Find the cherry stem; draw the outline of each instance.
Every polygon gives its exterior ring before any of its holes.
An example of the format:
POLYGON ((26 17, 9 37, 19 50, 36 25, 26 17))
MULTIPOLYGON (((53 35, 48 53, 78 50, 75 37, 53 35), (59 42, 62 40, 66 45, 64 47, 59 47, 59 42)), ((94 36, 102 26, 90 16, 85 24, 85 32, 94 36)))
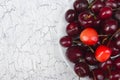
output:
POLYGON ((120 10, 120 8, 115 8, 117 9, 112 9, 113 11, 120 10))
POLYGON ((104 43, 108 38, 109 37, 105 38, 102 40, 102 44, 104 44, 104 43))
POLYGON ((97 35, 100 37, 107 37, 109 35, 97 35))
POLYGON ((89 4, 88 9, 90 9, 94 3, 96 0, 94 0, 94 2, 90 3, 90 6, 89 4))
POLYGON ((96 80, 96 78, 94 72, 92 70, 93 78, 95 80, 96 80))
POLYGON ((79 79, 77 80, 80 80, 80 76, 79 79))
POLYGON ((110 38, 108 44, 107 45, 108 47, 113 37, 119 32, 120 32, 120 27, 110 38))
POLYGON ((80 80, 80 73, 78 73, 79 75, 79 79, 77 80, 80 80))
POLYGON ((92 53, 94 53, 94 50, 89 46, 88 46, 92 53))
POLYGON ((107 66, 107 68, 110 76, 111 73, 110 66, 107 66))
MULTIPOLYGON (((94 53, 94 51, 90 46, 86 46, 92 51, 90 52, 94 53)), ((77 43, 82 43, 83 45, 83 43, 78 41, 74 41, 72 42, 79 44, 77 43)))

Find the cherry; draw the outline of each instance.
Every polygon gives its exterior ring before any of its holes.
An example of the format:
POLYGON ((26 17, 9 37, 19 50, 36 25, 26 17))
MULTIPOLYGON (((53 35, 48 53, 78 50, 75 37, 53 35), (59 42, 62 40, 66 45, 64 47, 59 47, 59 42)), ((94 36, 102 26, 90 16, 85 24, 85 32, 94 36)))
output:
POLYGON ((76 17, 76 13, 75 10, 71 9, 69 9, 65 14, 65 18, 67 22, 70 22, 68 23, 75 21, 76 17))
POLYGON ((120 70, 120 56, 118 57, 114 60, 114 63, 118 70, 119 68, 120 70))
POLYGON ((116 42, 115 41, 111 41, 109 45, 109 49, 110 48, 112 52, 111 56, 116 56, 120 53, 120 49, 115 45, 116 42))
POLYGON ((66 47, 70 47, 72 44, 72 38, 68 36, 65 36, 61 38, 60 41, 61 46, 66 47))
POLYGON ((68 59, 69 60, 74 63, 80 62, 79 61, 82 56, 83 58, 83 51, 81 47, 77 46, 72 46, 68 48, 66 52, 66 55, 68 59))
POLYGON ((94 1, 91 7, 92 12, 95 12, 93 13, 98 14, 99 13, 101 8, 104 7, 105 4, 103 4, 105 3, 100 0, 94 0, 94 1))
POLYGON ((118 7, 117 2, 116 0, 110 1, 112 0, 107 0, 105 3, 105 5, 110 7, 114 9, 118 7))
POLYGON ((94 27, 95 29, 99 29, 101 21, 100 17, 98 16, 96 16, 94 20, 94 27))
POLYGON ((99 15, 101 19, 106 19, 111 17, 112 15, 112 8, 110 7, 106 7, 108 6, 101 8, 100 11, 99 15))
POLYGON ((75 10, 79 13, 83 11, 87 10, 88 6, 88 1, 86 0, 76 0, 73 5, 75 10))
POLYGON ((85 56, 85 60, 88 64, 92 65, 96 65, 98 62, 96 59, 94 54, 90 52, 88 52, 88 54, 87 52, 85 56))
POLYGON ((120 37, 116 39, 115 44, 120 51, 120 37))
POLYGON ((98 39, 98 35, 95 29, 91 28, 87 28, 83 30, 80 35, 80 40, 85 44, 89 45, 93 45, 97 43, 98 39))
POLYGON ((120 23, 120 10, 119 10, 115 12, 114 16, 120 23))
POLYGON ((113 66, 112 67, 113 63, 112 59, 108 59, 108 60, 102 63, 99 64, 101 65, 99 65, 102 70, 108 72, 110 71, 108 70, 111 70, 113 66))
POLYGON ((102 70, 99 68, 97 69, 93 69, 92 72, 93 80, 104 80, 105 78, 105 77, 102 70))
POLYGON ((80 77, 84 77, 89 75, 90 70, 88 65, 87 64, 83 62, 78 62, 80 63, 76 63, 74 67, 74 70, 76 74, 80 77))
POLYGON ((69 23, 67 26, 66 31, 69 36, 75 36, 79 34, 80 34, 80 29, 79 28, 80 26, 78 22, 71 22, 73 23, 69 23))
POLYGON ((78 17, 78 21, 80 22, 81 26, 85 27, 84 28, 88 27, 92 27, 94 23, 94 18, 92 14, 88 11, 83 11, 85 12, 81 12, 78 17))
POLYGON ((113 70, 109 76, 109 80, 120 80, 120 70, 114 70, 114 72, 113 70))
POLYGON ((102 45, 101 45, 96 49, 95 54, 96 59, 100 62, 104 62, 110 58, 111 53, 111 49, 106 46, 102 45))
POLYGON ((116 32, 118 28, 118 22, 114 19, 109 19, 105 20, 105 21, 103 25, 103 32, 108 35, 112 34, 116 32))

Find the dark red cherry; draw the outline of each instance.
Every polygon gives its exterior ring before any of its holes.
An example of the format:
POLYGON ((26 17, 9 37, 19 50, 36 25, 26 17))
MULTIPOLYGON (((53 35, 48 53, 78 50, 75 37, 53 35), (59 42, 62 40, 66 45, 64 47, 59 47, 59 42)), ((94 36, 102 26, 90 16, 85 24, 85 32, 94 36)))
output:
POLYGON ((83 11, 87 10, 88 6, 88 1, 86 0, 76 0, 73 5, 75 10, 79 13, 83 11))
POLYGON ((91 15, 89 11, 83 11, 85 12, 81 12, 78 17, 78 21, 80 22, 81 26, 85 27, 83 28, 89 27, 93 27, 94 23, 94 16, 93 18, 92 13, 91 15))
POLYGON ((70 47, 72 44, 72 38, 68 36, 65 36, 61 38, 60 41, 61 46, 66 47, 70 47))
POLYGON ((99 13, 101 8, 105 6, 104 2, 103 2, 100 0, 94 0, 94 1, 91 7, 92 12, 95 12, 93 13, 98 14, 99 13))
POLYGON ((109 79, 107 80, 120 80, 120 70, 115 70, 111 71, 111 74, 109 75, 109 79))
POLYGON ((115 45, 116 42, 115 41, 111 41, 109 45, 108 45, 112 52, 111 56, 116 56, 120 53, 120 49, 115 45))
POLYGON ((76 63, 74 67, 74 70, 76 74, 80 77, 83 77, 88 76, 88 75, 90 71, 89 67, 86 63, 82 62, 78 62, 80 63, 76 63))
POLYGON ((114 19, 109 19, 105 20, 105 21, 103 25, 103 32, 108 35, 110 35, 116 32, 118 28, 118 22, 114 19))
POLYGON ((114 64, 118 70, 119 69, 120 69, 120 56, 118 57, 114 60, 114 64))
POLYGON ((65 14, 65 18, 67 22, 70 22, 68 23, 75 21, 76 17, 76 13, 75 10, 71 9, 69 9, 65 14))
POLYGON ((118 38, 117 38, 115 42, 115 46, 120 50, 120 37, 118 38))
POLYGON ((104 7, 100 9, 100 11, 99 15, 101 19, 107 19, 111 17, 112 15, 112 8, 110 7, 104 7))
POLYGON ((116 19, 120 22, 120 10, 117 10, 114 15, 116 19))
POLYGON ((80 62, 79 61, 83 56, 84 53, 83 52, 82 48, 78 46, 72 46, 68 48, 66 52, 66 55, 68 59, 69 60, 74 63, 80 62))
POLYGON ((99 68, 98 69, 94 69, 92 70, 93 80, 105 80, 105 77, 102 70, 99 68))
POLYGON ((94 54, 90 52, 89 52, 85 54, 85 60, 88 64, 92 65, 96 65, 98 62, 96 59, 94 54))
POLYGON ((73 36, 72 37, 77 35, 80 34, 80 28, 79 30, 80 26, 78 22, 71 22, 73 23, 69 23, 67 26, 66 31, 69 36, 73 36))
POLYGON ((117 1, 115 0, 112 1, 108 0, 105 2, 105 5, 110 7, 114 9, 118 7, 117 1))
POLYGON ((112 69, 113 62, 112 59, 108 59, 108 60, 102 63, 99 64, 101 65, 99 65, 102 70, 107 72, 108 71, 112 69))

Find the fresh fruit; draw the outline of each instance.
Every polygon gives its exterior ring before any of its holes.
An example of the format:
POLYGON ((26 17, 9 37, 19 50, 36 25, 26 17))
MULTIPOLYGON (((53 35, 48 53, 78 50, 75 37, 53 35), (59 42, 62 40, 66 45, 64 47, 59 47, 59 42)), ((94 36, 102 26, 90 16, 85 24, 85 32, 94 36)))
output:
POLYGON ((106 72, 112 69, 113 62, 112 59, 108 59, 108 60, 102 63, 101 62, 99 66, 103 71, 107 71, 106 72))
POLYGON ((98 39, 98 35, 95 29, 91 28, 87 28, 81 32, 80 36, 80 40, 85 44, 89 45, 93 45, 97 43, 98 39))
POLYGON ((88 76, 88 75, 90 71, 89 67, 86 63, 82 62, 78 62, 80 63, 76 63, 74 67, 74 70, 79 77, 83 77, 88 76))
POLYGON ((75 36, 79 34, 80 34, 80 30, 79 27, 80 27, 79 23, 75 22, 71 22, 73 23, 68 24, 66 28, 66 31, 69 36, 75 36))
POLYGON ((120 23, 120 10, 119 10, 117 12, 116 10, 114 17, 115 15, 115 17, 120 23))
POLYGON ((100 9, 100 11, 99 15, 101 19, 107 19, 111 17, 112 15, 112 8, 110 7, 104 7, 100 9))
POLYGON ((68 47, 72 46, 72 38, 68 36, 65 36, 60 39, 60 44, 64 47, 68 47))
POLYGON ((81 12, 78 17, 78 20, 81 26, 85 27, 84 28, 88 27, 92 27, 93 24, 94 26, 94 18, 92 14, 88 11, 83 11, 85 12, 81 12))
POLYGON ((109 79, 107 80, 120 80, 120 70, 113 70, 109 76, 109 79))
POLYGON ((118 7, 117 1, 115 0, 106 0, 105 5, 110 7, 114 9, 118 7))
POLYGON ((99 13, 101 8, 105 6, 104 2, 103 2, 100 0, 94 0, 93 4, 91 6, 92 13, 93 11, 96 15, 97 14, 99 13))
POLYGON ((120 56, 118 57, 114 60, 114 63, 117 69, 120 69, 120 56))
POLYGON ((96 59, 100 62, 104 62, 110 58, 111 54, 111 49, 106 46, 102 45, 100 45, 96 50, 95 55, 96 59))
POLYGON ((116 20, 112 19, 109 19, 105 20, 105 21, 103 25, 103 32, 108 35, 110 35, 116 32, 118 28, 118 22, 116 20))
POLYGON ((75 0, 73 4, 73 9, 68 9, 65 14, 65 18, 68 23, 66 27, 65 26, 67 35, 62 37, 60 40, 60 44, 65 48, 67 48, 66 51, 65 55, 69 62, 70 60, 74 66, 74 70, 76 74, 77 74, 79 78, 88 76, 92 79, 89 80, 120 80, 120 0, 94 0, 90 1, 86 0, 75 0))
POLYGON ((88 64, 92 65, 96 65, 98 62, 96 59, 94 54, 90 52, 88 52, 88 54, 87 52, 85 56, 85 60, 88 64))
POLYGON ((76 17, 76 13, 75 10, 71 9, 69 9, 65 14, 65 18, 67 22, 70 22, 68 23, 75 21, 76 17))
POLYGON ((68 48, 66 52, 66 55, 68 59, 69 60, 74 63, 76 63, 80 61, 80 57, 81 59, 83 55, 84 54, 82 48, 78 46, 72 46, 68 48))
POLYGON ((88 6, 88 1, 86 0, 76 0, 73 5, 75 10, 79 13, 83 11, 87 10, 88 6))
POLYGON ((96 80, 104 80, 105 78, 105 77, 102 70, 98 68, 99 69, 93 69, 92 71, 93 79, 96 80))

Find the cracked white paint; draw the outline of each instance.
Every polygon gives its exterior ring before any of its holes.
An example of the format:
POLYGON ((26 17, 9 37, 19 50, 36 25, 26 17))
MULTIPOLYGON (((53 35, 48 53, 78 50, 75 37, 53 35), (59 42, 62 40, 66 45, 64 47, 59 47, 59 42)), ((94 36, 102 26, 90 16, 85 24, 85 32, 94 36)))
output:
POLYGON ((0 80, 77 80, 77 78, 63 60, 60 56, 60 55, 58 48, 57 39, 57 34, 58 34, 56 29, 59 22, 59 15, 60 15, 62 11, 70 0, 0 0, 0 80))

